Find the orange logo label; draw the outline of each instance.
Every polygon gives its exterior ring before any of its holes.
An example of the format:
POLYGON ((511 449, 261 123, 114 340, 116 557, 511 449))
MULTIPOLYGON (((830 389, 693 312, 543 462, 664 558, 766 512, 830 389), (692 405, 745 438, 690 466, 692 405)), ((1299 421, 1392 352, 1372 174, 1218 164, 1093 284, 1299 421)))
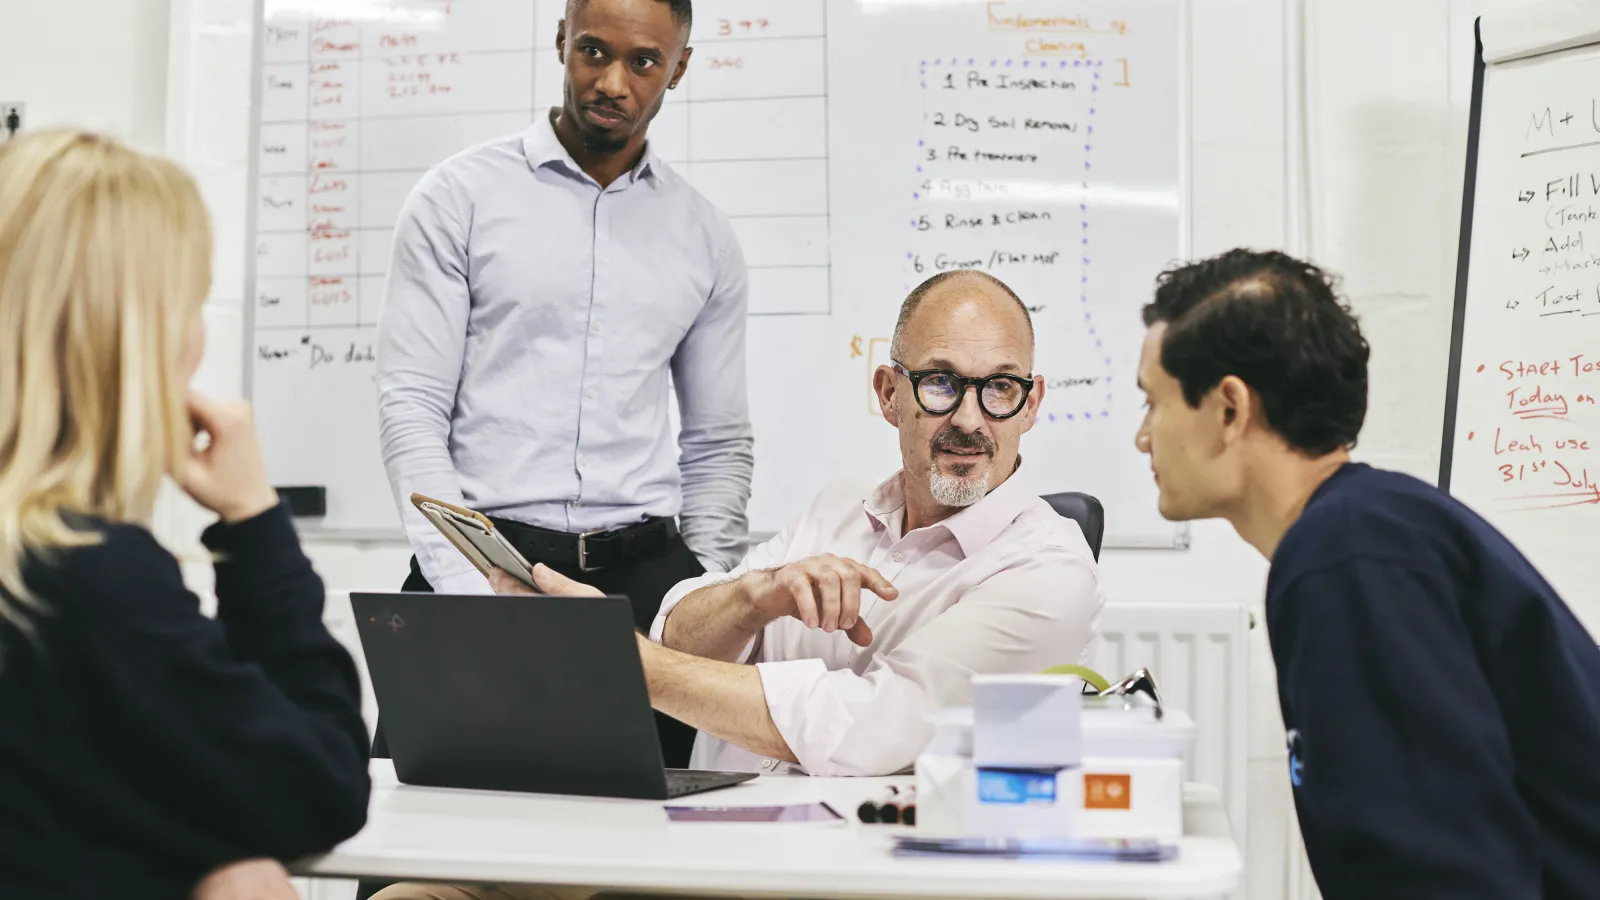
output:
POLYGON ((1093 773, 1085 775, 1084 809, 1112 809, 1127 810, 1131 809, 1131 776, 1126 774, 1113 774, 1093 773))

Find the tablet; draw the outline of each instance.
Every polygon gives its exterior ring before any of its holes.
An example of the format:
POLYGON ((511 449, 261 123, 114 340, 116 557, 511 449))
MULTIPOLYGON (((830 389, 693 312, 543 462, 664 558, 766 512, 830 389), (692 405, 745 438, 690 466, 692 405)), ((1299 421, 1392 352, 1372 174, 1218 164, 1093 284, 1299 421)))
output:
POLYGON ((807 804, 729 807, 707 806, 703 807, 665 806, 670 822, 723 823, 843 824, 845 819, 824 801, 807 804))
POLYGON ((487 578, 497 568, 516 578, 528 587, 538 590, 532 579, 531 565, 520 553, 494 526, 490 519, 478 512, 414 493, 410 502, 487 578))

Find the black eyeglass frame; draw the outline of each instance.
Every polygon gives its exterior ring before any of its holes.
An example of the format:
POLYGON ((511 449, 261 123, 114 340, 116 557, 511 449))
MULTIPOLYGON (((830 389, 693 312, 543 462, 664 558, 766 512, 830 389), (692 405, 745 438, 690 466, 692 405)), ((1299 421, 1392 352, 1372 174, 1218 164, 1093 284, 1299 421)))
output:
POLYGON ((911 370, 899 361, 890 359, 891 368, 911 381, 913 395, 920 407, 928 414, 934 416, 952 415, 959 410, 971 386, 977 388, 980 409, 987 417, 999 421, 1007 420, 1019 414, 1026 406, 1027 400, 1036 382, 1033 377, 1026 377, 1004 373, 996 373, 980 378, 970 378, 945 369, 911 370), (959 382, 961 386, 952 405, 947 410, 937 411, 926 405, 920 393, 920 384, 923 379, 936 374, 948 376, 959 382), (1016 408, 1010 412, 1002 415, 993 414, 982 402, 984 388, 990 383, 998 380, 1008 380, 1021 385, 1022 395, 1016 408))

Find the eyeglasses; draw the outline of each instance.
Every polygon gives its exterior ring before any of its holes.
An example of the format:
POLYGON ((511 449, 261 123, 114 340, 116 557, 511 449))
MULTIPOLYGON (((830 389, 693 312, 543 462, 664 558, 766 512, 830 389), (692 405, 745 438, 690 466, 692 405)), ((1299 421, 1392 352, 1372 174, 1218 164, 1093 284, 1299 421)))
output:
POLYGON ((891 360, 892 368, 909 379, 919 406, 930 415, 941 416, 954 413, 964 400, 968 387, 977 387, 981 407, 986 415, 997 420, 1009 419, 1022 410, 1034 384, 1033 379, 1009 374, 995 374, 982 378, 966 378, 948 370, 934 369, 912 371, 896 360, 891 360))

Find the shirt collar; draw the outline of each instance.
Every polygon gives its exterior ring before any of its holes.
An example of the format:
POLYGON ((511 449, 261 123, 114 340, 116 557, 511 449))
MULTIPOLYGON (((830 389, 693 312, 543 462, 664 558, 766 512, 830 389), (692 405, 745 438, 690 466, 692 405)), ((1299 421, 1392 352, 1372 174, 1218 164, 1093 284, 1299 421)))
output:
MULTIPOLYGON (((554 129, 553 121, 556 110, 552 109, 545 115, 537 117, 523 135, 523 151, 531 167, 536 170, 549 165, 560 165, 571 176, 590 180, 561 143, 554 129)), ((647 142, 641 159, 626 176, 630 184, 644 178, 653 186, 659 186, 665 170, 654 152, 651 144, 647 142)))
MULTIPOLYGON (((1027 493, 1020 477, 1020 460, 1010 477, 975 504, 931 527, 943 527, 955 538, 965 556, 970 557, 991 543, 1037 499, 1027 493)), ((863 508, 876 530, 887 530, 898 535, 904 524, 905 495, 904 486, 905 471, 901 470, 879 485, 863 502, 863 508)))

